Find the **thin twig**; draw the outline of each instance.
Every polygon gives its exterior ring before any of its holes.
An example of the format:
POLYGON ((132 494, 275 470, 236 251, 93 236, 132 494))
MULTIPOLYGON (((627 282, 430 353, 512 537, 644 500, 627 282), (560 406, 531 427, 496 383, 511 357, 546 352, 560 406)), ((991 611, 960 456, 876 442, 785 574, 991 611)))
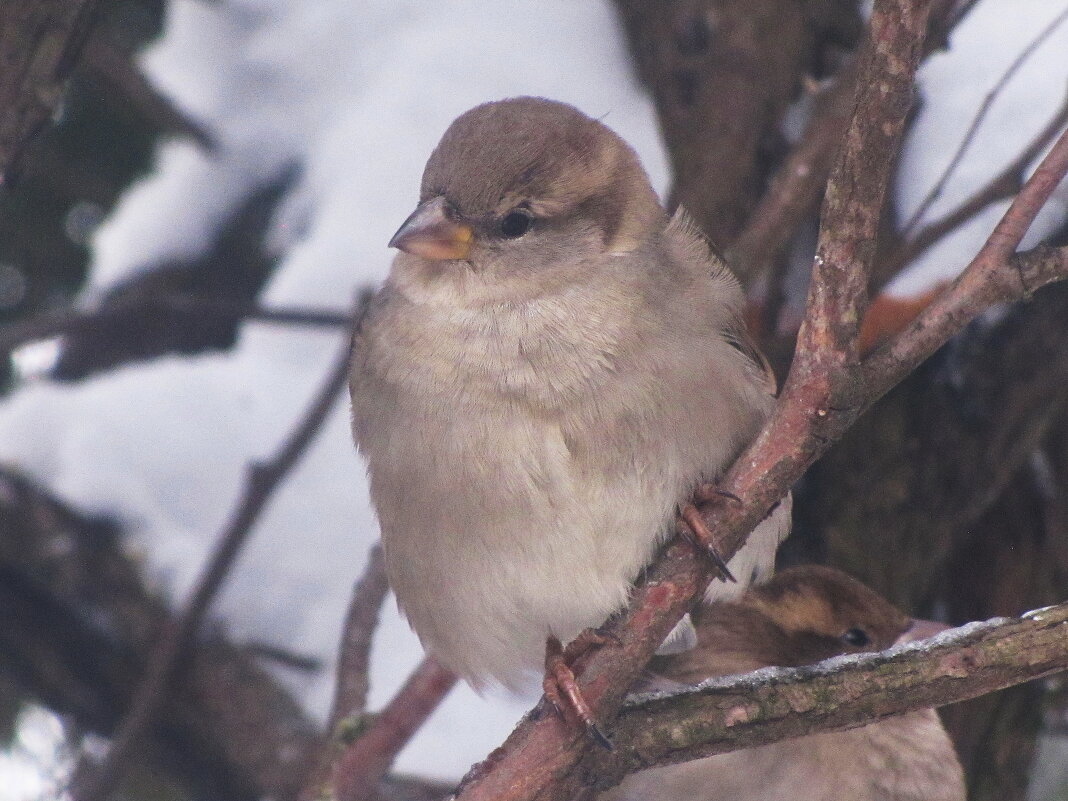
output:
POLYGON ((300 797, 306 801, 313 801, 328 795, 324 790, 329 784, 335 758, 339 752, 338 743, 346 738, 345 729, 357 727, 363 722, 369 685, 368 673, 373 635, 378 624, 381 605, 388 592, 389 586, 385 572, 381 546, 376 543, 369 552, 364 574, 354 586, 343 629, 339 649, 334 700, 327 728, 328 738, 315 768, 304 785, 300 797))
POLYGON ((384 777, 398 754, 456 683, 457 677, 428 656, 420 664, 385 708, 377 714, 369 728, 344 751, 335 763, 333 779, 334 797, 338 801, 371 801, 380 780, 384 777))
POLYGON ((1019 70, 1068 17, 1068 7, 1051 21, 1017 56, 985 96, 952 158, 902 229, 901 235, 908 239, 929 208, 941 195, 945 187, 973 142, 976 135, 991 108, 1006 86, 1019 70))
POLYGON ((874 292, 940 240, 974 218, 991 204, 1014 196, 1023 184, 1025 171, 1030 165, 1063 129, 1068 120, 1068 96, 1060 108, 1047 124, 1016 157, 1005 168, 958 206, 940 218, 922 227, 877 265, 871 288, 874 292))
POLYGON ((202 316, 206 318, 242 319, 270 324, 291 325, 337 329, 352 328, 353 314, 322 309, 288 308, 265 308, 250 302, 201 297, 184 294, 172 294, 162 296, 140 297, 132 301, 119 301, 106 304, 95 310, 62 309, 44 312, 30 318, 0 326, 0 353, 7 353, 27 343, 60 336, 70 336, 99 325, 121 321, 131 317, 148 316, 161 313, 177 313, 202 316))
MULTIPOLYGON (((1068 131, 1065 131, 1023 187, 988 238, 981 250, 959 277, 940 295, 897 337, 866 360, 862 373, 872 402, 897 383, 981 311, 993 304, 1027 296, 1045 284, 1063 278, 1058 263, 1041 258, 1028 260, 1010 259, 1037 214, 1068 171, 1068 131)), ((1040 250, 1040 256, 1050 256, 1046 250, 1040 250)))
MULTIPOLYGON (((83 758, 75 773, 71 791, 76 801, 101 801, 112 793, 134 754, 146 739, 163 703, 179 662, 201 624, 207 610, 233 566, 237 556, 273 493, 307 450, 347 382, 350 344, 346 341, 320 389, 295 428, 275 455, 267 461, 255 463, 249 468, 244 491, 229 521, 217 539, 215 549, 184 607, 161 634, 130 707, 117 728, 106 756, 99 765, 93 766, 83 758)), ((367 308, 369 296, 366 292, 360 302, 360 309, 367 308)))
POLYGON ((344 718, 362 714, 365 710, 368 690, 368 675, 369 659, 373 634, 378 624, 380 608, 389 590, 389 586, 384 567, 381 545, 377 544, 370 550, 364 574, 354 587, 343 630, 339 653, 335 694, 328 730, 332 734, 344 718))

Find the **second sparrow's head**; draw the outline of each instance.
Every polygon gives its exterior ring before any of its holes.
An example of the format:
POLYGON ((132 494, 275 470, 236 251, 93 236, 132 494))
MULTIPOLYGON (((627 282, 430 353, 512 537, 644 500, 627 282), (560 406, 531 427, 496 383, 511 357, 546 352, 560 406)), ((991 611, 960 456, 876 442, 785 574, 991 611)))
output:
POLYGON ((767 666, 797 666, 811 664, 841 654, 881 651, 895 644, 926 638, 947 627, 941 624, 909 617, 862 583, 837 570, 824 566, 809 565, 782 570, 766 584, 752 587, 738 601, 713 604, 697 613, 699 647, 676 656, 661 658, 653 669, 678 681, 696 683, 709 676, 743 672, 767 666))

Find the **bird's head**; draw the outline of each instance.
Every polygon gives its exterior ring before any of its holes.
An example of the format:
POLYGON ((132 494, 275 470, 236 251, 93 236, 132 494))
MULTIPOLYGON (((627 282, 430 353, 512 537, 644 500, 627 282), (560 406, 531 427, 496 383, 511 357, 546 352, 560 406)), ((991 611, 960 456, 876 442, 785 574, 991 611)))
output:
POLYGON ((897 643, 923 639, 947 627, 941 624, 910 618, 868 587, 840 571, 823 566, 809 565, 782 570, 766 584, 751 587, 738 601, 713 604, 697 614, 699 646, 691 652, 664 659, 655 669, 676 679, 696 682, 709 676, 768 666, 797 666, 810 664, 841 654, 881 651, 897 643))
POLYGON ((496 280, 552 280, 546 273, 564 271, 599 255, 632 251, 664 227, 666 217, 633 150, 613 131, 569 105, 540 98, 522 97, 482 104, 466 112, 452 123, 431 155, 423 175, 419 204, 389 242, 409 257, 399 262, 422 271, 426 277, 465 270, 496 280))

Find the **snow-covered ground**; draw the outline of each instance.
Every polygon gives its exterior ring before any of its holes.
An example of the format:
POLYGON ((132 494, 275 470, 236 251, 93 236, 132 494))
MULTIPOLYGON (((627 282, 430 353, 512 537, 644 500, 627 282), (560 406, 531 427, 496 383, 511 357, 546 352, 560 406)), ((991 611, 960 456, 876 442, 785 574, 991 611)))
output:
MULTIPOLYGON (((149 76, 188 113, 214 131, 221 147, 210 156, 181 141, 162 145, 153 174, 131 190, 97 232, 87 304, 117 281, 162 260, 199 252, 219 222, 251 189, 296 162, 303 172, 273 226, 272 241, 284 260, 263 297, 266 305, 347 307, 356 287, 383 279, 391 256, 384 244, 415 204, 422 164, 452 118, 481 100, 536 93, 571 102, 613 127, 635 146, 662 194, 671 180, 652 105, 635 81, 609 0, 433 3, 410 0, 323 0, 295 3, 282 0, 172 1, 164 37, 143 56, 149 76)), ((341 336, 250 323, 232 353, 163 360, 120 370, 70 387, 33 379, 0 406, 0 459, 18 464, 81 508, 118 515, 129 524, 129 547, 143 555, 152 577, 177 603, 187 591, 236 496, 247 462, 273 451, 304 406, 341 343, 341 336)), ((328 708, 335 645, 349 590, 377 533, 362 469, 349 439, 346 408, 339 405, 310 453, 270 506, 213 612, 235 639, 267 642, 324 659, 328 667, 317 679, 288 678, 316 715, 328 708)), ((898 199, 906 215, 941 170, 986 92, 1026 43, 1066 6, 1050 0, 985 0, 955 35, 951 52, 934 56, 923 70, 924 107, 905 153, 898 199)), ((1063 97, 1068 69, 1068 28, 1062 28, 1034 55, 996 104, 961 168, 932 212, 948 208, 989 176, 1047 121, 1063 97)), ((400 770, 454 778, 501 740, 530 701, 496 694, 481 698, 460 686, 400 757, 400 770)), ((422 655, 418 644, 391 604, 375 644, 371 704, 383 704, 422 655)), ((899 286, 908 291, 960 267, 997 215, 993 210, 936 249, 899 286)), ((6 759, 0 770, 19 780, 0 782, 0 798, 32 798, 39 778, 30 762, 6 759)))

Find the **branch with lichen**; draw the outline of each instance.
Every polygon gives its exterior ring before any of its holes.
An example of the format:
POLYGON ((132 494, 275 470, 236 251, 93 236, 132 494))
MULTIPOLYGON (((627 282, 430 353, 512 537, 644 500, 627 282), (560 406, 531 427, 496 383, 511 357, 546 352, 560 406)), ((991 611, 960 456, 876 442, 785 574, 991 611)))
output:
POLYGON ((838 731, 865 725, 877 719, 961 701, 1068 669, 1068 603, 1007 619, 1001 618, 948 630, 929 640, 900 645, 880 653, 842 656, 801 668, 766 668, 747 674, 706 681, 695 687, 668 694, 641 696, 628 700, 614 723, 615 750, 611 755, 593 751, 572 771, 566 784, 556 787, 560 798, 569 798, 584 787, 583 777, 596 776, 600 788, 616 784, 625 775, 648 766, 670 764, 739 749, 759 746, 811 733, 838 731))

